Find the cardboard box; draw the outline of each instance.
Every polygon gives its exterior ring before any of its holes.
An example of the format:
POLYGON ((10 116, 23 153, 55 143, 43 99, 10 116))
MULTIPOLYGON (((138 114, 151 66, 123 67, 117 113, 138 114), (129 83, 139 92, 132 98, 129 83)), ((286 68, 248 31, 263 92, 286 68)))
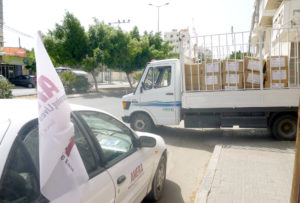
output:
POLYGON ((204 66, 200 63, 201 64, 192 64, 194 65, 186 64, 184 65, 185 75, 186 77, 190 77, 191 75, 194 76, 199 74, 200 76, 202 68, 200 67, 204 66))
POLYGON ((223 71, 222 78, 222 85, 224 90, 232 90, 243 89, 243 72, 234 73, 230 72, 224 73, 223 71))
POLYGON ((184 67, 185 74, 185 78, 186 90, 189 91, 197 90, 201 89, 199 87, 200 83, 199 79, 201 75, 201 70, 202 64, 195 64, 191 65, 189 64, 185 64, 184 67))
POLYGON ((221 88, 221 63, 220 61, 216 61, 214 62, 205 62, 201 67, 200 87, 201 90, 220 90, 221 88))
POLYGON ((233 73, 239 72, 243 72, 243 61, 239 60, 223 60, 222 63, 222 73, 235 72, 233 73))
MULTIPOLYGON (((247 70, 252 71, 258 72, 260 71, 260 60, 259 58, 251 57, 247 57, 247 55, 244 59, 245 69, 245 71, 249 71, 247 70)), ((261 67, 264 67, 265 65, 265 60, 262 61, 262 65, 261 67)))
POLYGON ((266 81, 265 88, 281 88, 288 87, 288 57, 286 56, 273 56, 267 58, 266 72, 267 78, 266 76, 266 81))
POLYGON ((254 89, 259 88, 260 88, 260 72, 247 70, 245 72, 245 88, 249 89, 256 88, 254 89))
POLYGON ((218 73, 208 73, 205 75, 201 75, 200 82, 200 89, 203 90, 220 90, 221 88, 221 75, 218 73))
POLYGON ((202 73, 220 73, 222 65, 220 61, 216 61, 212 62, 206 62, 202 63, 202 65, 201 70, 202 68, 202 73))
POLYGON ((186 90, 189 91, 196 91, 200 90, 200 77, 196 76, 191 76, 193 77, 186 77, 186 82, 185 80, 186 86, 186 90))

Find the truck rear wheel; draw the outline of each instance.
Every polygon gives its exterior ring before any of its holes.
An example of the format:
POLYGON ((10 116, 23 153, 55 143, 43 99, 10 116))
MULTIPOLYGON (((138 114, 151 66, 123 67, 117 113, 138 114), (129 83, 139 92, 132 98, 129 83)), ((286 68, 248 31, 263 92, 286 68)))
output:
POLYGON ((297 128, 297 119, 295 116, 291 115, 284 115, 279 117, 277 117, 272 126, 272 132, 275 137, 280 140, 291 141, 291 140, 295 140, 296 136, 297 128))
POLYGON ((152 129, 154 125, 150 117, 147 115, 143 113, 139 113, 132 116, 130 124, 132 126, 130 127, 137 131, 150 132, 152 129))

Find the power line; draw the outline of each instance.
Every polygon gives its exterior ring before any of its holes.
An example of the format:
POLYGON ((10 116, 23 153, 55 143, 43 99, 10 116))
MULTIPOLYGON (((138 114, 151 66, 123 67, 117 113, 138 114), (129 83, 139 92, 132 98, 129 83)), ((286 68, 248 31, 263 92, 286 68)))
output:
POLYGON ((20 31, 11 27, 4 24, 0 24, 0 26, 4 26, 2 27, 8 30, 12 31, 19 34, 29 38, 32 38, 33 40, 34 37, 30 35, 20 31))

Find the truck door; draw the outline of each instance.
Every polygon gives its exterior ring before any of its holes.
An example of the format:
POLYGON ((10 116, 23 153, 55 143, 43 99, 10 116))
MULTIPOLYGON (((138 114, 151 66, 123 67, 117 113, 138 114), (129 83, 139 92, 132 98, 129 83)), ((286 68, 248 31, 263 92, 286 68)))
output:
POLYGON ((175 110, 176 106, 181 105, 175 100, 174 79, 173 79, 175 74, 173 70, 175 65, 170 64, 168 65, 159 65, 155 66, 155 65, 149 67, 141 84, 142 86, 142 90, 140 94, 139 101, 139 106, 144 109, 152 115, 156 119, 156 124, 161 125, 166 125, 175 124, 176 122, 175 110))

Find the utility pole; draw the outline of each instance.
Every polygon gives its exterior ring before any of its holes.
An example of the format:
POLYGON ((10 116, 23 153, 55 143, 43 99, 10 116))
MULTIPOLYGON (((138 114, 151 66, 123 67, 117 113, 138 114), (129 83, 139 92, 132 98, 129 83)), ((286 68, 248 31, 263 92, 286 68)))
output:
POLYGON ((147 5, 152 6, 153 6, 157 8, 158 12, 158 23, 157 28, 158 26, 158 31, 156 32, 159 32, 159 20, 160 16, 159 9, 164 6, 169 5, 169 1, 168 3, 166 3, 162 5, 154 5, 150 3, 147 5))
MULTIPOLYGON (((4 39, 3 35, 4 37, 3 30, 3 0, 0 0, 0 52, 2 52, 2 48, 4 45, 4 39)), ((0 74, 4 74, 1 72, 3 71, 2 68, 2 56, 0 53, 0 74)))
POLYGON ((4 43, 3 34, 3 0, 0 0, 0 47, 3 47, 4 43))

